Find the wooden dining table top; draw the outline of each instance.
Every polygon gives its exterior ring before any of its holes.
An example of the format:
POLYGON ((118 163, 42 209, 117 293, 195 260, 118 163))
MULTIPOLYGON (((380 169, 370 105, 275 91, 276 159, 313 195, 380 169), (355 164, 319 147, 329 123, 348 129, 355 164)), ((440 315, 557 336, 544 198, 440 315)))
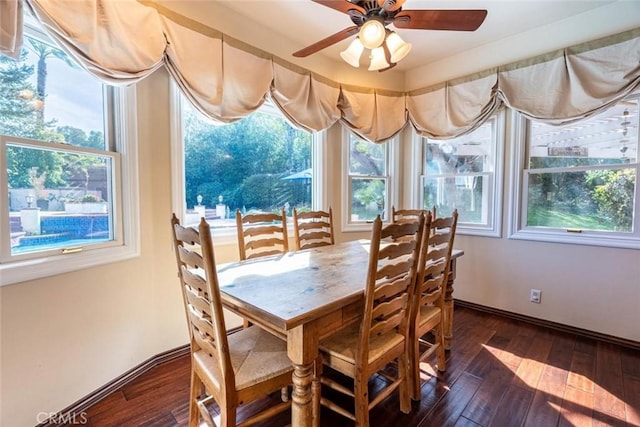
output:
POLYGON ((334 245, 287 253, 280 255, 218 265, 218 276, 223 300, 225 305, 242 314, 248 312, 261 317, 274 327, 282 331, 286 331, 357 301, 362 298, 366 280, 370 244, 368 240, 359 240, 334 245))
MULTIPOLYGON (((218 277, 224 305, 239 313, 249 313, 260 317, 274 327, 282 331, 288 330, 362 299, 366 281, 370 244, 369 240, 357 240, 312 249, 290 252, 284 254, 218 265, 218 277)), ((463 254, 462 250, 454 250, 455 258, 463 254)))

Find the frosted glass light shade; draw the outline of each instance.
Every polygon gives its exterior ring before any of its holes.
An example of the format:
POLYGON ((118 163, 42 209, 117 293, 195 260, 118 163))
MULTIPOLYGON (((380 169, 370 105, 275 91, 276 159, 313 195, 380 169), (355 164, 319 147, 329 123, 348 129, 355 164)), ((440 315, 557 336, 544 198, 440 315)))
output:
POLYGON ((360 41, 359 38, 355 38, 348 48, 340 53, 343 60, 354 67, 358 68, 360 64, 360 58, 364 49, 364 47, 360 41))
POLYGON ((359 32, 359 37, 363 46, 369 49, 373 49, 377 48, 381 46, 385 38, 386 34, 386 30, 383 24, 379 21, 375 19, 368 19, 362 26, 359 32))
POLYGON ((406 43, 397 33, 392 32, 387 36, 386 43, 390 53, 390 59, 392 63, 397 63, 401 60, 408 54, 412 47, 411 43, 406 43))
POLYGON ((371 60, 370 65, 368 69, 370 71, 375 71, 380 70, 386 68, 390 66, 385 57, 384 47, 379 47, 371 50, 371 60))

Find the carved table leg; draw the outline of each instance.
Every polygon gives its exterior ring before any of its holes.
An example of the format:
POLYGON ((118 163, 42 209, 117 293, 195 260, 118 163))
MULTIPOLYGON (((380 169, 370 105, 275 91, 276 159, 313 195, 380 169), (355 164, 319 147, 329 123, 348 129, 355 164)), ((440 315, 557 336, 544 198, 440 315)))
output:
POLYGON ((312 392, 311 385, 313 374, 313 363, 301 365, 294 364, 292 401, 292 426, 312 426, 313 418, 312 392))
POLYGON ((445 347, 446 351, 451 349, 452 332, 453 328, 453 310, 454 306, 453 297, 453 287, 456 270, 456 260, 452 258, 449 273, 447 279, 447 286, 444 299, 444 308, 443 312, 444 318, 443 330, 445 347))
POLYGON ((313 325, 302 325, 291 330, 287 331, 287 349, 288 355, 293 363, 294 369, 292 380, 293 381, 292 402, 292 426, 301 427, 311 427, 315 424, 317 425, 318 421, 314 422, 312 396, 312 383, 314 371, 314 362, 318 354, 318 341, 317 334, 313 325))

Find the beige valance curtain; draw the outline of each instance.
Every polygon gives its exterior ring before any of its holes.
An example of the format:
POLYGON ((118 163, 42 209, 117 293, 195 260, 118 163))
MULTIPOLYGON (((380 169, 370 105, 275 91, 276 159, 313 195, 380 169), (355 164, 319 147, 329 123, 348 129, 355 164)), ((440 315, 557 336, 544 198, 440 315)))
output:
POLYGON ((410 92, 407 96, 407 108, 411 122, 420 135, 436 139, 446 137, 461 135, 472 131, 479 126, 501 106, 500 100, 496 97, 497 75, 495 69, 484 73, 480 73, 469 77, 448 82, 432 87, 410 92))
POLYGON ((472 131, 483 123, 502 103, 532 119, 554 124, 560 124, 582 119, 602 111, 638 88, 640 84, 640 28, 627 32, 571 47, 432 87, 410 92, 406 98, 410 120, 421 135, 436 138, 456 136, 472 131))
POLYGON ((640 81, 640 29, 630 31, 554 52, 501 68, 498 74, 498 94, 508 106, 531 118, 554 124, 582 119, 604 110, 639 87, 640 81))
POLYGON ((403 93, 387 91, 376 89, 366 89, 349 86, 342 86, 339 108, 342 113, 342 118, 345 125, 362 138, 369 139, 369 135, 377 135, 376 141, 385 141, 396 135, 407 123, 406 114, 405 97, 403 93))
POLYGON ((22 46, 22 34, 23 28, 22 21, 23 17, 21 0, 2 0, 0 3, 0 53, 13 58, 18 58, 20 54, 22 46))
MULTIPOLYGON (((636 89, 640 83, 640 28, 434 86, 405 93, 349 86, 332 81, 244 43, 146 0, 25 0, 28 6, 62 47, 90 72, 110 83, 130 84, 144 77, 164 64, 187 98, 203 113, 215 120, 226 123, 238 120, 256 110, 269 97, 294 124, 309 131, 319 131, 329 127, 339 120, 362 138, 380 143, 394 136, 410 122, 419 134, 433 138, 448 138, 470 132, 479 126, 503 104, 531 118, 552 123, 561 123, 586 117, 601 111, 636 89)), ((3 24, 0 42, 3 54, 20 45, 21 33, 19 0, 0 1, 0 16, 3 24), (5 27, 5 14, 14 25, 5 27)))
POLYGON ((99 78, 111 84, 130 84, 142 79, 161 66, 166 44, 160 19, 154 10, 143 6, 135 0, 120 0, 116 1, 100 0, 39 0, 26 2, 32 13, 43 25, 48 32, 58 43, 60 47, 83 67, 99 78))

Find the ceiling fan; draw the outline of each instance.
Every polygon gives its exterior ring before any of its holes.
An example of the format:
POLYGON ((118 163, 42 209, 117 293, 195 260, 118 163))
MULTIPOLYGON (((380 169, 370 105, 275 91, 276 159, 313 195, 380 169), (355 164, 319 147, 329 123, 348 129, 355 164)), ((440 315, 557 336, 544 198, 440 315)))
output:
POLYGON ((306 57, 358 33, 358 36, 345 51, 341 52, 341 57, 352 66, 359 67, 360 59, 365 49, 371 49, 369 71, 384 71, 396 65, 411 50, 411 44, 405 42, 393 31, 386 27, 391 24, 398 28, 408 29, 464 31, 475 31, 483 22, 487 14, 487 10, 402 10, 405 0, 311 0, 317 3, 347 14, 355 25, 351 26, 293 53, 294 57, 306 57))

